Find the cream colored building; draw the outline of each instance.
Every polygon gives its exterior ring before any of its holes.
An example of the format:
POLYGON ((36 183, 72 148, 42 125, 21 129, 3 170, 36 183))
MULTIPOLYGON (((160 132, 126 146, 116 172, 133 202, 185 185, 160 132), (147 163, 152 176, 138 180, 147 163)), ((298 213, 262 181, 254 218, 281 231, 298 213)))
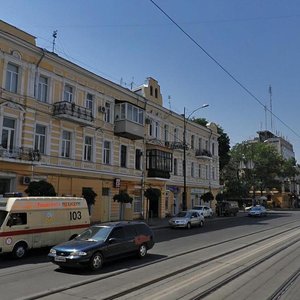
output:
MULTIPOLYGON (((31 180, 45 180, 53 184, 58 195, 71 195, 82 196, 83 189, 90 188, 97 192, 96 202, 92 212, 92 220, 99 221, 118 220, 120 216, 120 205, 111 199, 121 190, 126 190, 133 199, 132 204, 126 204, 124 217, 129 220, 147 216, 163 217, 167 214, 172 214, 180 209, 183 187, 183 117, 163 107, 163 102, 159 86, 156 80, 148 78, 145 84, 135 91, 129 90, 76 65, 49 51, 37 47, 35 37, 4 22, 0 22, 0 158, 0 195, 9 192, 24 192, 31 180), (148 187, 161 189, 161 196, 158 203, 148 204, 143 194, 148 187)), ((187 171, 186 179, 188 208, 199 203, 201 194, 210 190, 216 195, 219 188, 219 180, 218 135, 216 126, 211 123, 207 128, 186 120, 186 139, 188 147, 186 151, 187 171)))

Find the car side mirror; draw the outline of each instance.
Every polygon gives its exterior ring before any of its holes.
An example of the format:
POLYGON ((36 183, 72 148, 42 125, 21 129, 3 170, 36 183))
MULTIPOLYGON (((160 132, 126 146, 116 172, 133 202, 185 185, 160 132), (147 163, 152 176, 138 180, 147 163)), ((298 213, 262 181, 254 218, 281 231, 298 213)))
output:
POLYGON ((110 238, 108 242, 110 243, 108 244, 112 244, 116 242, 116 238, 110 238))

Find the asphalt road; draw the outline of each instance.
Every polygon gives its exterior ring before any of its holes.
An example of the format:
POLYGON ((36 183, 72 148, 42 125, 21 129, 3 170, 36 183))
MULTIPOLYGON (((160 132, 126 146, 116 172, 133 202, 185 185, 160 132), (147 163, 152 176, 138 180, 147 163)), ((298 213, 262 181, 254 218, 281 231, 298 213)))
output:
MULTIPOLYGON (((1 300, 28 299, 139 299, 194 299, 198 295, 205 292, 208 287, 216 286, 218 282, 256 262, 271 253, 270 258, 236 277, 235 279, 211 293, 205 294, 205 299, 266 299, 275 293, 292 274, 297 274, 300 264, 300 254, 297 229, 300 224, 300 211, 272 212, 265 218, 250 218, 242 214, 236 217, 209 220, 203 228, 194 228, 190 230, 163 228, 155 229, 156 244, 154 248, 149 251, 149 256, 143 260, 132 258, 106 264, 101 271, 94 273, 84 269, 79 269, 66 272, 49 262, 46 257, 48 249, 33 251, 23 261, 16 261, 5 255, 0 257, 0 280, 1 300), (295 243, 285 249, 280 249, 289 243, 295 243), (271 254, 275 250, 280 251, 276 254, 271 254)), ((300 294, 299 278, 297 275, 289 284, 280 299, 297 299, 300 294)))

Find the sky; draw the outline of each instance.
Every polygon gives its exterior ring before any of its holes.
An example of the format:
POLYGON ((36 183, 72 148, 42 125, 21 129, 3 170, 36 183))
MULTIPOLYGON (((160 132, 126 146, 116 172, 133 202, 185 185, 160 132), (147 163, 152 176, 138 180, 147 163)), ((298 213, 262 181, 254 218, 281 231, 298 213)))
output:
POLYGON ((297 162, 300 161, 300 0, 115 0, 0 0, 0 19, 35 36, 39 47, 52 51, 53 43, 53 32, 57 30, 54 51, 59 55, 103 77, 130 89, 142 85, 147 77, 154 77, 160 85, 165 107, 182 115, 185 106, 187 116, 196 109, 191 117, 204 118, 221 126, 230 139, 231 145, 256 137, 258 131, 267 129, 278 135, 283 137, 293 144, 297 162), (197 110, 204 104, 210 104, 206 108, 197 110))

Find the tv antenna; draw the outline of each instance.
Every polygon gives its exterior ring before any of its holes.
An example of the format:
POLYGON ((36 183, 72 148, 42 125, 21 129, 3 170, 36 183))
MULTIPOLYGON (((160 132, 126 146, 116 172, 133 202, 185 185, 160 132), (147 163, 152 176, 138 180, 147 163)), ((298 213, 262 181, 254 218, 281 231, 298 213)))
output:
POLYGON ((55 46, 55 39, 56 41, 58 31, 56 30, 54 30, 52 35, 53 39, 52 46, 52 51, 54 54, 55 46))

